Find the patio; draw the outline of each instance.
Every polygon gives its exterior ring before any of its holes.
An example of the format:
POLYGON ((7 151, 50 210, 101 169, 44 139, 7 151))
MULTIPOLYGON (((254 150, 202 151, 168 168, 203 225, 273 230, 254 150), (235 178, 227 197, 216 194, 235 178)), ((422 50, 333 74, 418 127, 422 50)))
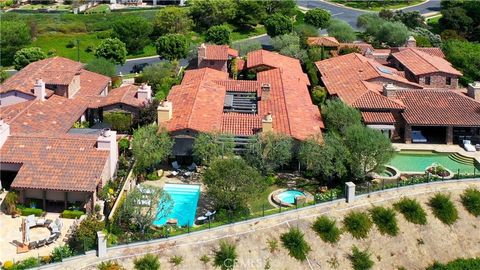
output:
MULTIPOLYGON (((10 260, 11 261, 18 261, 30 257, 45 256, 50 255, 54 248, 65 244, 64 240, 70 226, 74 223, 75 219, 68 219, 60 218, 63 224, 60 238, 51 244, 23 253, 17 254, 17 244, 22 241, 22 234, 21 230, 22 220, 24 217, 13 218, 9 215, 7 215, 3 212, 0 212, 0 226, 3 230, 0 230, 0 238, 3 245, 0 254, 0 261, 3 262, 10 260)), ((51 232, 45 227, 39 227, 30 229, 30 237, 31 241, 42 239, 51 232)), ((60 213, 47 213, 44 218, 52 220, 59 218, 60 213)))

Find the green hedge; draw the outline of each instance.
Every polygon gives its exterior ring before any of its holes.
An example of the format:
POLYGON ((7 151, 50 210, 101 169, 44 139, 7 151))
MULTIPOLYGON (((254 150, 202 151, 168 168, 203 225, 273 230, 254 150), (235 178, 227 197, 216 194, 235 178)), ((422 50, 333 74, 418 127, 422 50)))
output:
POLYGON ((43 215, 44 211, 42 209, 36 208, 20 208, 22 216, 28 216, 33 214, 34 215, 38 217, 43 215))
POLYGON ((132 122, 132 117, 131 113, 119 112, 105 112, 103 115, 103 121, 111 125, 112 129, 121 132, 128 133, 130 130, 132 122))
POLYGON ((72 219, 79 218, 86 213, 82 212, 84 211, 76 210, 64 210, 61 215, 63 218, 67 218, 72 219))

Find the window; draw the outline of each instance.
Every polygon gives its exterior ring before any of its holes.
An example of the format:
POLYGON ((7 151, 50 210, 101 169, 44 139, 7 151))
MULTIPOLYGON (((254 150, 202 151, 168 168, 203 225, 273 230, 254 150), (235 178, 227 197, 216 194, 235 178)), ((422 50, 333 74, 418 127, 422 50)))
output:
POLYGON ((215 65, 215 61, 211 60, 209 62, 210 67, 211 66, 215 65))
POLYGON ((446 85, 451 85, 451 77, 446 77, 446 85))
POLYGON ((425 83, 426 85, 430 85, 431 83, 431 77, 429 76, 427 77, 425 77, 425 83))

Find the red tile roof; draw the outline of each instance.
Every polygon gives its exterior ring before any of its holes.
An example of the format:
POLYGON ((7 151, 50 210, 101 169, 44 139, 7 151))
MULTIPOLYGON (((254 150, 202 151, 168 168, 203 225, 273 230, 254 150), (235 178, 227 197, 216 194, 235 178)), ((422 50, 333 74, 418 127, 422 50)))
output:
POLYGON ((402 115, 407 123, 411 125, 448 126, 446 125, 459 126, 480 126, 480 103, 477 102, 461 93, 451 90, 424 90, 420 91, 410 90, 399 90, 396 94, 397 98, 401 100, 405 104, 406 108, 402 115))
POLYGON ((350 105, 354 106, 358 105, 361 108, 383 108, 387 109, 394 108, 400 108, 401 104, 395 104, 396 101, 390 100, 379 94, 384 84, 389 82, 394 84, 412 88, 422 88, 417 84, 409 81, 402 76, 400 76, 396 70, 382 65, 373 60, 356 53, 352 53, 316 62, 316 65, 320 72, 322 80, 329 94, 338 96, 341 100, 350 105))
POLYGON ((308 37, 307 42, 310 46, 320 46, 333 47, 337 47, 341 45, 335 37, 325 36, 321 36, 319 37, 308 37))
POLYGON ((392 113, 390 112, 372 112, 366 111, 368 112, 361 112, 363 120, 365 124, 394 124, 396 121, 392 113))
POLYGON ((27 66, 5 81, 0 87, 0 93, 6 92, 12 90, 17 90, 26 93, 32 94, 33 86, 36 78, 41 78, 48 86, 49 84, 56 85, 68 85, 76 74, 80 74, 83 64, 61 57, 52 57, 32 63, 27 66))
POLYGON ((172 88, 166 100, 173 102, 173 118, 165 124, 169 131, 175 131, 183 129, 191 129, 202 132, 209 131, 220 131, 245 136, 254 134, 261 129, 261 119, 268 113, 272 113, 274 131, 283 133, 298 139, 303 139, 321 132, 323 124, 318 107, 312 104, 308 90, 308 78, 303 72, 298 60, 278 54, 260 50, 248 54, 247 59, 248 66, 267 66, 271 68, 257 73, 257 81, 229 80, 228 73, 206 68, 195 70, 187 71, 181 84, 172 88), (223 113, 225 95, 227 91, 257 92, 259 97, 257 114, 252 115, 236 113, 223 113), (262 95, 260 87, 264 82, 270 84, 270 93, 268 98, 262 95), (255 63, 250 65, 249 60, 255 63))
POLYGON ((231 58, 232 57, 238 57, 238 51, 229 47, 228 45, 203 45, 206 47, 206 51, 205 60, 228 60, 230 55, 231 58))
POLYGON ((107 96, 91 97, 90 102, 88 106, 90 108, 98 108, 116 104, 124 104, 129 105, 135 107, 140 107, 144 105, 144 102, 138 99, 137 96, 138 86, 134 85, 127 85, 114 89, 110 90, 107 96))
POLYGON ((82 138, 70 136, 58 137, 45 137, 29 135, 16 135, 10 136, 0 150, 0 161, 6 163, 16 163, 22 165, 12 184, 12 188, 32 188, 65 191, 78 191, 93 192, 98 184, 107 161, 109 155, 109 151, 101 150, 96 150, 96 138, 94 139, 83 137, 82 138))
POLYGON ((75 97, 96 96, 100 94, 109 84, 111 80, 109 77, 86 70, 81 70, 80 77, 80 89, 75 95, 75 97))
POLYGON ((446 60, 440 57, 428 54, 415 48, 405 48, 399 52, 391 54, 391 56, 401 63, 405 68, 409 70, 416 75, 420 75, 438 72, 442 72, 459 76, 462 76, 462 73, 457 70, 446 60))

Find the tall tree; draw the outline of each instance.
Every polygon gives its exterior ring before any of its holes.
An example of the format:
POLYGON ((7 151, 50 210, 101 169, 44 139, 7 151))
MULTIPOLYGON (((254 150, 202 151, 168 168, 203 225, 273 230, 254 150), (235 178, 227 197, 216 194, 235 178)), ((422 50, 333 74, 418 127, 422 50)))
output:
POLYGON ((448 61, 449 61, 457 68, 464 74, 459 80, 465 85, 471 82, 480 80, 480 43, 470 42, 455 39, 451 39, 443 43, 442 49, 445 54, 448 61))
POLYGON ((247 162, 258 169, 265 174, 273 173, 274 171, 283 166, 289 164, 292 159, 293 145, 293 138, 284 135, 271 132, 261 133, 253 137, 245 154, 245 158, 247 162))
POLYGON ((356 35, 353 29, 347 22, 338 20, 331 20, 329 25, 327 29, 328 35, 334 37, 341 42, 352 42, 356 39, 356 35))
POLYGON ((248 202, 259 194, 265 185, 264 180, 258 171, 248 165, 243 159, 233 158, 229 158, 225 159, 218 159, 213 162, 203 175, 203 183, 205 184, 208 196, 217 209, 224 209, 234 213, 241 209, 245 209, 248 202))
POLYGON ((21 49, 27 45, 30 44, 31 40, 30 30, 28 26, 24 22, 20 21, 2 20, 0 27, 0 45, 1 65, 8 66, 12 64, 14 59, 14 55, 17 50, 21 49))
POLYGON ((153 34, 158 37, 162 35, 169 34, 185 34, 189 31, 193 24, 193 21, 189 18, 188 13, 188 9, 183 8, 174 6, 168 6, 161 9, 156 13, 153 25, 154 27, 153 34))
POLYGON ((179 82, 179 78, 177 76, 178 71, 180 68, 178 61, 163 61, 145 67, 142 72, 141 77, 142 82, 148 83, 152 88, 153 92, 158 100, 162 100, 166 98, 171 87, 175 84, 179 82))
POLYGON ((29 64, 46 58, 47 57, 46 53, 41 50, 41 48, 35 47, 29 47, 18 50, 15 54, 13 63, 14 65, 14 69, 19 70, 23 68, 29 64))
POLYGON ((187 56, 189 46, 185 36, 178 34, 168 34, 160 37, 156 42, 156 48, 158 55, 162 58, 169 60, 178 60, 187 56))
POLYGON ((389 45, 389 46, 393 46, 397 47, 403 45, 407 39, 409 35, 409 31, 407 27, 403 23, 399 22, 384 22, 380 27, 375 37, 376 41, 380 43, 385 43, 389 45))
POLYGON ((150 185, 144 185, 140 188, 136 188, 128 193, 120 211, 123 220, 133 224, 137 227, 140 232, 144 233, 149 226, 156 220, 164 218, 170 214, 173 207, 173 203, 169 194, 159 187, 150 185))
POLYGON ((115 36, 123 42, 125 43, 127 51, 130 53, 138 53, 143 51, 144 47, 150 43, 149 35, 152 33, 153 28, 151 23, 146 19, 142 17, 136 16, 127 16, 117 20, 113 23, 112 28, 115 36))
POLYGON ((335 132, 340 134, 344 134, 346 130, 349 126, 356 125, 361 123, 361 116, 359 111, 349 106, 337 99, 332 100, 327 100, 324 106, 322 106, 322 113, 325 123, 326 128, 330 132, 335 132))
POLYGON ((264 25, 269 36, 273 37, 290 33, 293 29, 293 24, 292 20, 288 17, 279 13, 277 13, 267 17, 264 21, 264 25))
POLYGON ((101 74, 110 77, 112 77, 116 75, 116 71, 115 66, 112 62, 109 61, 104 58, 95 58, 90 61, 86 64, 85 69, 89 70, 89 71, 101 74))
POLYGON ((326 10, 318 8, 314 8, 307 11, 304 18, 304 22, 308 24, 312 25, 318 28, 322 28, 323 29, 327 27, 331 18, 331 14, 326 10))
POLYGON ((200 133, 196 138, 193 147, 193 155, 203 164, 208 165, 217 158, 233 156, 235 144, 233 136, 227 134, 213 133, 200 133))
POLYGON ((152 124, 157 121, 158 114, 157 109, 159 104, 159 100, 157 99, 153 99, 140 109, 138 114, 134 116, 133 120, 132 127, 137 128, 148 125, 152 124))
POLYGON ((271 14, 279 13, 288 17, 292 17, 296 14, 296 10, 297 4, 295 0, 266 0, 261 2, 264 6, 266 13, 267 16, 271 14))
POLYGON ((126 60, 126 56, 127 52, 125 43, 117 38, 107 38, 103 39, 94 52, 94 55, 99 58, 103 58, 108 60, 116 64, 124 64, 126 60))
POLYGON ((225 25, 216 25, 209 28, 206 33, 205 40, 207 42, 220 45, 226 45, 230 44, 231 40, 231 34, 232 32, 229 26, 225 25))
POLYGON ((171 153, 173 145, 173 141, 168 134, 166 130, 162 130, 159 134, 158 129, 158 125, 151 125, 143 126, 134 131, 133 138, 131 145, 133 155, 135 159, 135 165, 134 169, 136 173, 142 176, 153 171, 155 167, 167 159, 171 153))
POLYGON ((243 28, 250 29, 256 26, 265 15, 265 11, 261 4, 261 1, 243 0, 236 0, 237 5, 237 9, 236 13, 235 18, 232 23, 239 26, 243 28))
POLYGON ((351 173, 359 179, 363 179, 371 172, 379 172, 383 170, 386 163, 393 157, 394 151, 389 138, 377 130, 372 129, 362 125, 354 125, 347 128, 345 134, 345 144, 350 152, 350 167, 351 173))
POLYGON ((235 17, 236 9, 236 2, 229 0, 195 0, 189 1, 190 11, 190 16, 195 23, 196 27, 203 30, 207 29, 214 25, 218 25, 226 23, 231 19, 235 17))

